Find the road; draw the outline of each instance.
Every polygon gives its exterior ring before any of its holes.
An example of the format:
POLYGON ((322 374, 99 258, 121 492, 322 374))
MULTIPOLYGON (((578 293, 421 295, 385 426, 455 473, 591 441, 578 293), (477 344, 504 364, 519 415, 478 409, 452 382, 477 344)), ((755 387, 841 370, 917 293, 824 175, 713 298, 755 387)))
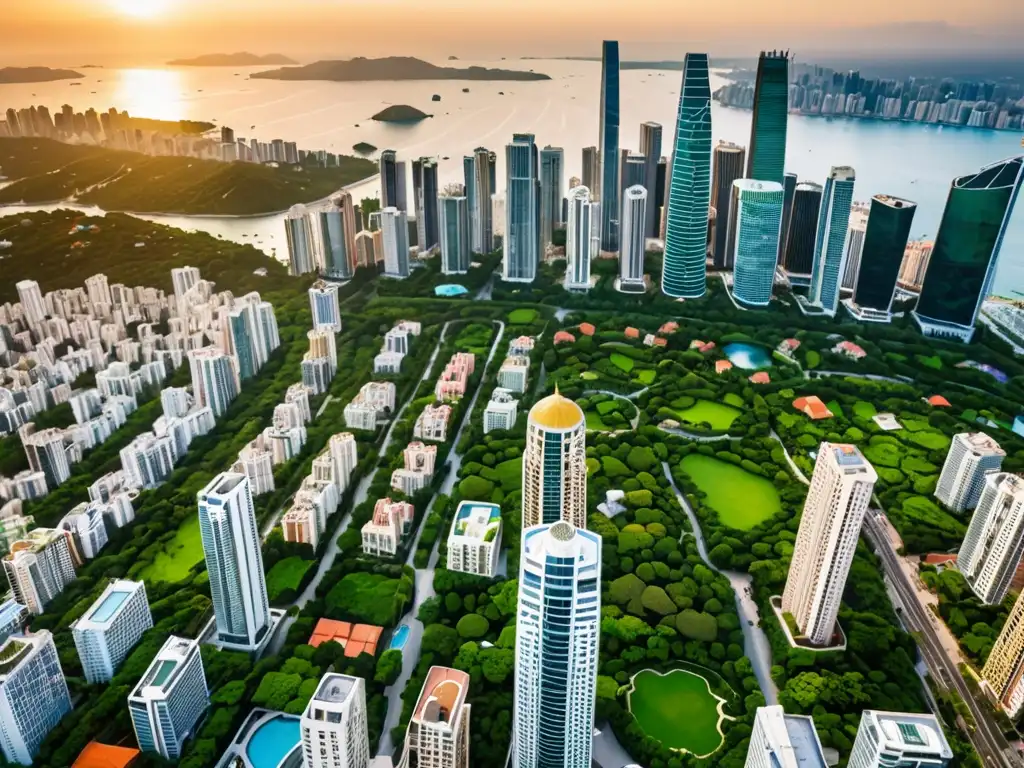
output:
POLYGON ((1018 765, 1010 757, 1008 744, 988 713, 975 701, 954 660, 950 659, 938 637, 934 622, 938 619, 919 602, 916 590, 898 561, 898 556, 886 531, 884 520, 878 519, 884 514, 877 510, 870 510, 865 517, 863 531, 881 560, 887 579, 901 602, 903 622, 915 633, 919 649, 936 683, 947 689, 951 687, 964 699, 978 726, 970 738, 984 765, 988 767, 1018 765))
POLYGON ((777 441, 781 447, 787 462, 791 470, 797 478, 805 485, 809 485, 810 481, 794 461, 788 451, 783 441, 773 428, 771 431, 771 437, 777 441))

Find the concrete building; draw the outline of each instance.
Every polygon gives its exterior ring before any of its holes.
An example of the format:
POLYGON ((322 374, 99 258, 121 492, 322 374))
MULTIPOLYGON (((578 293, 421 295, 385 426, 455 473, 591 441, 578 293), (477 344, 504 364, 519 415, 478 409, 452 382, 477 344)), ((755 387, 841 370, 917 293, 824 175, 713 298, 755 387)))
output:
POLYGON ((1001 708, 1005 710, 1011 719, 1016 719, 1024 708, 1024 593, 1015 602, 994 645, 982 670, 982 684, 998 703, 1001 708))
POLYGON ((841 291, 841 282, 846 254, 846 243, 854 192, 855 172, 853 168, 843 166, 832 168, 825 184, 819 216, 810 287, 807 298, 808 304, 822 311, 832 317, 838 309, 841 291))
POLYGON ((414 198, 414 211, 416 222, 418 247, 421 253, 427 253, 436 248, 439 242, 438 221, 438 194, 440 189, 438 182, 438 163, 436 158, 422 157, 412 161, 412 174, 414 198))
POLYGON ((733 184, 744 176, 746 152, 744 148, 734 143, 720 140, 713 150, 712 161, 712 178, 710 200, 711 205, 716 211, 715 237, 710 242, 713 265, 716 270, 732 269, 732 264, 727 261, 730 256, 727 237, 733 184))
POLYGON ((291 208, 285 218, 285 229, 288 254, 289 274, 296 276, 315 271, 316 265, 314 250, 314 239, 312 222, 306 207, 302 205, 296 205, 291 208))
POLYGON ((324 675, 303 713, 300 723, 302 741, 303 765, 307 768, 366 768, 369 764, 369 749, 365 692, 365 683, 363 678, 334 673, 324 675))
POLYGON ((500 556, 502 527, 501 510, 498 505, 465 500, 460 502, 454 517, 447 543, 447 570, 469 573, 491 578, 497 574, 498 562, 500 556))
POLYGON ((429 671, 422 687, 407 728, 406 739, 397 768, 469 768, 471 705, 467 702, 470 679, 469 675, 462 671, 433 665, 429 671))
POLYGON ((565 289, 570 290, 589 290, 591 286, 591 262, 598 256, 600 244, 597 227, 599 223, 598 206, 592 202, 588 188, 581 186, 569 189, 566 231, 566 256, 565 289))
POLYGON ((498 372, 497 381, 499 387, 515 393, 525 393, 527 388, 530 364, 530 357, 516 355, 505 358, 498 372))
POLYGON ((447 275, 468 273, 471 263, 471 249, 472 249, 469 202, 459 187, 448 186, 438 198, 439 227, 442 273, 447 275))
POLYGON ((149 431, 138 436, 127 446, 120 451, 120 456, 125 485, 131 488, 144 489, 155 488, 166 480, 173 470, 177 457, 174 440, 170 436, 158 437, 149 431))
POLYGON ((961 512, 975 508, 982 493, 985 475, 999 470, 1006 453, 995 440, 986 434, 980 433, 962 433, 955 435, 950 445, 936 488, 935 495, 938 500, 955 512, 961 512))
POLYGON ((637 185, 626 188, 623 193, 621 222, 618 289, 625 292, 643 292, 646 288, 644 277, 644 266, 646 247, 646 235, 644 229, 647 218, 646 211, 649 205, 647 188, 637 185))
POLYGON ((27 533, 25 538, 11 544, 10 551, 3 559, 4 570, 16 600, 33 614, 42 614, 51 600, 61 593, 66 586, 75 579, 76 571, 70 543, 70 536, 65 532, 53 529, 37 528, 27 533))
POLYGON ((414 425, 413 436, 418 440, 425 440, 444 443, 447 439, 449 422, 452 414, 451 406, 446 404, 426 406, 417 418, 414 425))
POLYGON ((639 152, 645 159, 645 170, 643 186, 647 192, 646 201, 644 236, 648 238, 655 238, 659 236, 658 225, 659 221, 658 214, 659 199, 657 195, 657 177, 659 162, 662 155, 662 126, 655 122, 648 121, 641 124, 640 129, 639 152))
POLYGON ((780 705, 758 707, 749 744, 745 768, 827 768, 828 764, 825 759, 813 719, 809 716, 788 715, 780 705))
POLYGON ((496 387, 492 393, 491 398, 484 412, 483 430, 485 434, 497 429, 506 430, 513 429, 517 420, 518 404, 513 395, 512 391, 501 387, 496 387))
POLYGON ((496 154, 485 148, 479 147, 474 150, 473 161, 473 170, 474 178, 473 189, 475 197, 472 203, 472 248, 474 252, 483 254, 490 253, 494 247, 494 231, 492 209, 492 197, 496 192, 496 154))
POLYGON ((354 435, 346 432, 333 435, 328 442, 328 448, 330 455, 333 472, 332 480, 337 487, 340 495, 344 493, 350 485, 352 475, 358 463, 357 442, 354 435))
POLYGON ((109 584, 101 595, 84 615, 71 625, 74 640, 87 682, 93 684, 109 682, 146 630, 153 626, 144 583, 124 580, 118 580, 109 584))
POLYGON ((999 605, 1004 598, 1024 553, 1024 478, 1009 473, 991 472, 985 475, 980 499, 971 520, 957 559, 957 568, 964 576, 973 591, 987 605, 999 605))
POLYGON ((414 506, 407 502, 394 502, 386 496, 376 502, 372 518, 361 529, 363 554, 379 557, 391 557, 395 555, 402 540, 411 528, 415 514, 414 506))
POLYGON ((953 760, 953 753, 937 718, 931 714, 913 714, 864 710, 862 715, 855 742, 847 763, 848 768, 875 768, 880 765, 889 768, 944 768, 953 760))
POLYGON ((223 415, 240 390, 240 378, 236 364, 232 357, 212 346, 188 352, 192 383, 192 393, 199 407, 210 407, 217 420, 223 415))
POLYGON ((319 271, 326 277, 338 280, 347 280, 353 278, 357 264, 357 252, 355 240, 359 228, 354 204, 350 193, 342 191, 325 204, 317 208, 312 217, 319 248, 319 271))
POLYGON ((579 528, 586 528, 586 426, 583 412, 576 403, 560 395, 556 387, 556 392, 535 404, 529 413, 526 446, 523 459, 522 490, 522 519, 524 528, 564 520, 579 528))
POLYGON ((560 147, 545 146, 539 153, 540 167, 540 241, 541 255, 551 242, 554 230, 562 224, 562 214, 564 163, 564 150, 560 147))
POLYGON ((322 280, 315 282, 308 292, 309 296, 314 328, 326 328, 336 333, 341 331, 342 325, 338 294, 338 284, 328 283, 322 280))
POLYGON ((408 224, 406 211, 391 207, 387 207, 380 211, 383 253, 384 276, 396 279, 403 279, 408 277, 410 273, 408 224))

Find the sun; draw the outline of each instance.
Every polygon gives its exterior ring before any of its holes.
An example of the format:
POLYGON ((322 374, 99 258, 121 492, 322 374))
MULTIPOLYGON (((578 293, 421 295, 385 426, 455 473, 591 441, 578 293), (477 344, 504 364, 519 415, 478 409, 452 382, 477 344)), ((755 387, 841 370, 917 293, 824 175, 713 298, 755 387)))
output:
POLYGON ((120 13, 139 19, 153 19, 162 15, 168 8, 170 4, 170 0, 109 0, 120 13))

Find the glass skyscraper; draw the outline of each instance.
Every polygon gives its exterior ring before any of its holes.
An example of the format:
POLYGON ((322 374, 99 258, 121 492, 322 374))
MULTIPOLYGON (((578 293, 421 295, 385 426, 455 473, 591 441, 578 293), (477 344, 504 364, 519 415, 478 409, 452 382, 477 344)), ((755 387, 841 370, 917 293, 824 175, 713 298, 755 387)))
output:
POLYGON ((738 179, 743 178, 746 154, 744 148, 732 142, 721 141, 714 147, 711 195, 711 204, 716 208, 716 218, 715 235, 711 245, 714 269, 732 269, 732 263, 727 261, 730 251, 728 237, 730 206, 734 182, 738 179))
POLYGON ((648 198, 648 193, 645 187, 636 185, 625 189, 623 196, 623 209, 621 219, 622 225, 619 264, 619 281, 617 287, 622 292, 644 292, 646 288, 644 277, 645 243, 646 239, 644 231, 648 198))
POLYGON ((564 153, 561 147, 547 146, 540 150, 540 174, 541 196, 540 221, 540 244, 542 251, 551 243, 554 229, 562 223, 562 214, 564 153))
POLYGON ((602 71, 600 101, 599 149, 600 185, 598 195, 601 205, 601 250, 614 251, 618 250, 619 174, 619 128, 620 110, 619 87, 619 50, 617 41, 604 41, 602 49, 602 71))
POLYGON ((439 244, 438 225, 438 166, 435 158, 424 157, 413 161, 414 206, 417 223, 418 246, 421 253, 431 250, 439 244))
POLYGON ((478 222, 477 193, 478 186, 476 182, 475 159, 473 155, 463 156, 463 170, 464 188, 468 209, 470 232, 470 242, 471 248, 475 247, 475 233, 479 226, 478 222))
MULTIPOLYGON (((658 235, 657 204, 657 178, 662 149, 662 126, 654 122, 646 122, 641 124, 639 152, 645 159, 645 176, 643 185, 647 191, 647 205, 644 231, 645 237, 654 238, 658 235)), ((632 185, 624 185, 625 189, 632 185)))
POLYGON ((406 193, 405 162, 397 162, 397 154, 395 150, 386 149, 382 151, 379 160, 379 169, 381 181, 381 208, 396 207, 403 211, 407 210, 406 205, 406 193))
POLYGON ((460 194, 462 187, 447 188, 439 198, 441 262, 443 274, 465 274, 469 270, 471 259, 469 211, 467 197, 460 194))
POLYGON ((733 297, 739 301, 750 306, 767 306, 771 299, 778 254, 778 248, 784 198, 784 189, 781 183, 742 179, 734 183, 733 198, 730 210, 730 218, 735 228, 735 239, 733 297))
POLYGON ((711 96, 707 54, 688 53, 685 57, 676 128, 674 152, 667 198, 666 235, 662 284, 663 293, 673 297, 694 298, 704 295, 706 286, 707 227, 710 199, 711 171, 711 96))
POLYGON ((503 242, 503 280, 517 282, 531 282, 535 279, 540 255, 540 183, 538 173, 538 153, 533 134, 514 134, 512 142, 506 146, 506 224, 503 242))
POLYGON ((490 253, 494 247, 492 196, 496 190, 496 154, 485 148, 479 147, 474 150, 473 163, 473 175, 474 179, 473 190, 474 196, 471 201, 474 211, 471 215, 472 250, 477 253, 490 253))
POLYGON ((319 236, 323 262, 321 269, 324 276, 341 280, 353 278, 356 266, 355 237, 357 230, 355 210, 350 192, 341 192, 327 204, 316 210, 314 214, 314 226, 319 236))
POLYGON ((594 219, 599 210, 599 206, 591 201, 589 191, 584 185, 569 190, 568 201, 566 240, 566 269, 564 285, 567 290, 590 290, 591 262, 597 255, 599 243, 593 236, 598 226, 594 219))
POLYGON ((809 304, 820 309, 832 317, 837 310, 840 297, 843 267, 855 179, 854 169, 845 166, 832 168, 824 188, 818 222, 815 244, 814 260, 809 291, 807 299, 809 304))
POLYGON ((759 58, 755 87, 751 135, 748 152, 746 178, 784 184, 788 106, 788 52, 775 51, 768 53, 762 51, 759 58))
POLYGON ((906 249, 916 208, 916 203, 886 195, 877 195, 872 198, 869 212, 854 295, 852 305, 856 308, 884 313, 885 317, 879 319, 888 319, 894 295, 899 271, 906 249))
POLYGON ((978 312, 988 293, 996 268, 1004 234, 1024 179, 1024 155, 985 167, 975 174, 956 178, 951 187, 914 317, 926 335, 952 337, 967 341, 971 339, 978 312))
POLYGON ((794 194, 794 200, 788 228, 783 237, 784 245, 782 263, 786 272, 797 275, 810 276, 813 264, 816 232, 822 197, 822 186, 812 182, 802 182, 797 185, 794 194))

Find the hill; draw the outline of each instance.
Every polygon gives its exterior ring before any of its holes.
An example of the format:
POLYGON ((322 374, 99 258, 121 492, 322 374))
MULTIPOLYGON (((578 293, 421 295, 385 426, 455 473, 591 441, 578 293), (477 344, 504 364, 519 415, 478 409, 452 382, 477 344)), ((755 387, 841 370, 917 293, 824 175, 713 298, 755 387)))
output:
POLYGON ((17 84, 50 82, 71 79, 79 79, 85 76, 75 70, 55 69, 44 67, 1 67, 0 72, 0 84, 17 84))
POLYGON ((260 65, 269 66, 273 65, 280 66, 299 64, 297 62, 283 55, 274 53, 270 54, 260 55, 247 52, 240 52, 231 54, 223 54, 219 53, 204 55, 192 58, 180 59, 169 61, 167 66, 256 66, 260 65))
POLYGON ((301 81, 306 80, 348 81, 461 80, 494 81, 527 81, 550 80, 549 75, 516 70, 490 69, 476 66, 465 68, 443 67, 412 57, 392 57, 373 59, 359 57, 349 60, 325 60, 302 66, 267 71, 251 74, 251 78, 301 81))
POLYGON ((418 109, 408 105, 390 105, 370 118, 380 122, 416 122, 431 116, 418 109))

